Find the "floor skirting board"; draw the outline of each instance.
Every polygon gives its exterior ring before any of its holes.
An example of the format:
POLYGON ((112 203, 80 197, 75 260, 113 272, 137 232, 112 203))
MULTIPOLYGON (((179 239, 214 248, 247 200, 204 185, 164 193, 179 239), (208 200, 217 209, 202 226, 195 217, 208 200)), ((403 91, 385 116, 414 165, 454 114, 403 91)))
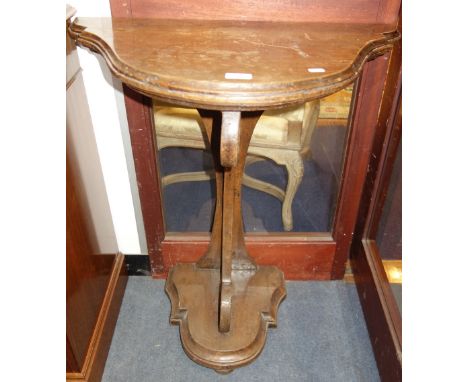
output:
POLYGON ((107 288, 94 329, 82 369, 80 373, 67 373, 66 378, 67 382, 97 382, 101 380, 115 328, 126 286, 128 278, 125 271, 125 266, 124 255, 118 253, 115 257, 112 271, 107 288))

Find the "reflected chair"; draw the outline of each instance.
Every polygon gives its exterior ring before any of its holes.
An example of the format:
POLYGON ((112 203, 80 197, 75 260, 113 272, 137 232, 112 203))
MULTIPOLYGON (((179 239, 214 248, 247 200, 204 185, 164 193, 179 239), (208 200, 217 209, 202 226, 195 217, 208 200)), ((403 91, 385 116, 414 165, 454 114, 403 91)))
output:
MULTIPOLYGON (((320 110, 320 100, 314 100, 298 106, 265 111, 256 125, 250 144, 246 161, 246 167, 253 163, 266 158, 286 167, 288 177, 286 191, 274 185, 244 174, 243 185, 269 194, 282 201, 282 221, 285 232, 293 229, 292 202, 303 177, 304 171, 303 158, 310 155, 310 143, 313 132, 316 126, 320 110)), ((204 133, 203 122, 197 110, 172 106, 167 104, 162 104, 154 99, 153 108, 158 150, 168 147, 182 147, 209 150, 210 146, 204 133)), ((184 172, 167 175, 162 178, 162 187, 179 182, 208 180, 214 177, 214 171, 198 171, 196 172, 184 172)))

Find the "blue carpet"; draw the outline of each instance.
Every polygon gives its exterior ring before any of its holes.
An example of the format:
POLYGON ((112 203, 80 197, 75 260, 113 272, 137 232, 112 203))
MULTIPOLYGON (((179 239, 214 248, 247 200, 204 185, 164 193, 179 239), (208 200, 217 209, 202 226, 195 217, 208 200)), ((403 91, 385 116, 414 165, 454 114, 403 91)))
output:
POLYGON ((163 289, 165 282, 142 276, 134 276, 129 279, 102 380, 103 382, 204 381, 243 382, 280 381, 355 382, 380 381, 355 286, 341 282, 287 282, 288 295, 279 307, 278 328, 269 330, 265 348, 256 361, 224 377, 191 361, 185 354, 181 346, 178 327, 169 324, 170 302, 163 289))

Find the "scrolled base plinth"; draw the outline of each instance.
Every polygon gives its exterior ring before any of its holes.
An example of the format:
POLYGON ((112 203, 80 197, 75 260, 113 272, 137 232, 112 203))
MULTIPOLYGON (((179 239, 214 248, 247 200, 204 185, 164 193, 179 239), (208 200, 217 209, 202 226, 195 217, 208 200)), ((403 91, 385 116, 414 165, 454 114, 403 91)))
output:
POLYGON ((238 367, 246 365, 255 359, 261 352, 264 346, 268 327, 275 326, 278 307, 280 303, 286 295, 283 273, 275 267, 269 266, 259 266, 256 271, 232 271, 232 287, 233 291, 230 330, 225 333, 220 332, 218 324, 219 278, 219 269, 202 269, 192 264, 178 264, 172 268, 167 279, 165 289, 171 301, 171 323, 179 325, 181 341, 185 351, 190 358, 201 365, 213 369, 219 373, 227 373, 238 367))

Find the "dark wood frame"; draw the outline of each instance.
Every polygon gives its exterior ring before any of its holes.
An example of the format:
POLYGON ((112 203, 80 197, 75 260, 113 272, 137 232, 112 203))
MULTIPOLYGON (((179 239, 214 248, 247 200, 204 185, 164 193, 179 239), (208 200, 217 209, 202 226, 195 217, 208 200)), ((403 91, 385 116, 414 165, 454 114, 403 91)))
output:
MULTIPOLYGON (((339 191, 334 223, 331 233, 320 233, 268 235, 248 234, 246 238, 247 250, 259 265, 276 265, 283 271, 287 279, 306 280, 342 279, 344 275, 346 260, 348 256, 369 161, 372 144, 379 115, 379 108, 388 68, 388 54, 366 63, 355 88, 356 96, 350 121, 345 154, 342 180, 339 191)), ((191 235, 166 234, 164 228, 159 174, 156 153, 156 138, 154 132, 150 99, 124 85, 126 108, 141 204, 152 273, 155 278, 165 278, 170 267, 179 262, 193 262, 201 256, 208 246, 209 235, 191 235)), ((176 14, 166 15, 171 10, 166 9, 160 16, 156 5, 159 0, 144 1, 136 0, 124 3, 111 0, 111 8, 113 17, 180 17, 176 14)), ((369 1, 366 9, 362 9, 362 22, 396 23, 400 0, 387 0, 377 6, 369 1)), ((310 14, 303 20, 327 20, 327 8, 330 2, 320 0, 317 5, 319 12, 311 16, 308 2, 299 3, 310 14)), ((334 21, 346 22, 349 12, 339 7, 334 12, 334 21)), ((284 13, 273 5, 268 19, 275 20, 284 19, 284 13)), ((203 18, 216 18, 218 11, 210 13, 207 6, 203 18)), ((188 9, 200 9, 200 7, 187 5, 188 9)))
POLYGON ((394 162, 396 158, 401 137, 402 121, 401 97, 402 89, 401 64, 401 40, 395 44, 390 61, 388 77, 381 106, 381 115, 378 122, 369 168, 359 209, 358 218, 355 229, 355 236, 352 243, 350 260, 352 268, 380 375, 383 381, 401 381, 402 375, 402 322, 400 313, 385 272, 375 239, 389 185, 394 162))

